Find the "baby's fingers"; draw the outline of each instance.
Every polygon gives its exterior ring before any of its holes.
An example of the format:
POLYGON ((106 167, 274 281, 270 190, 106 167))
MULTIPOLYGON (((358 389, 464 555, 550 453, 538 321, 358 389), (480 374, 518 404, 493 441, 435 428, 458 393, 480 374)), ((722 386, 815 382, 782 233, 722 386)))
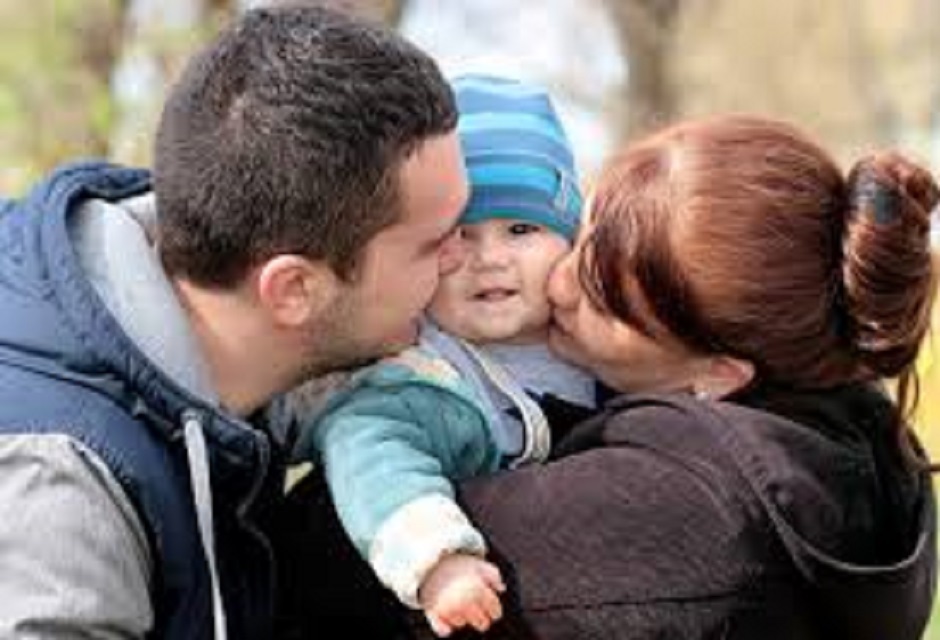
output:
POLYGON ((489 614, 488 607, 479 602, 468 608, 465 613, 465 623, 469 625, 479 632, 486 631, 494 621, 489 614))
POLYGON ((426 615, 427 620, 433 631, 438 637, 448 637, 454 629, 452 625, 437 615, 428 612, 426 615))
POLYGON ((486 621, 486 627, 483 629, 476 627, 479 630, 485 630, 491 623, 500 619, 503 614, 503 610, 499 596, 496 591, 489 589, 484 589, 477 599, 477 605, 486 621))
POLYGON ((487 563, 480 565, 478 568, 480 574, 484 580, 491 588, 497 592, 504 592, 506 588, 500 571, 496 565, 487 562, 487 563))

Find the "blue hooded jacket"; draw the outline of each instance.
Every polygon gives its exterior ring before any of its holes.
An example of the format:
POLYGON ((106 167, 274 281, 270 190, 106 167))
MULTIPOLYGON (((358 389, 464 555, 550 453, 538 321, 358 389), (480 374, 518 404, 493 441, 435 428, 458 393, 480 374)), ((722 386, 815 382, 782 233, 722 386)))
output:
MULTIPOLYGON (((114 203, 150 191, 149 173, 90 161, 60 168, 20 201, 0 201, 0 469, 25 468, 16 451, 38 451, 42 439, 65 438, 106 485, 119 486, 143 530, 149 564, 146 573, 152 616, 146 638, 219 638, 212 625, 227 626, 230 639, 270 637, 274 573, 271 549, 261 523, 283 489, 283 459, 265 427, 233 417, 173 380, 145 356, 106 307, 82 268, 68 225, 81 206, 93 199, 114 203), (213 601, 213 586, 220 585, 221 598, 213 601)), ((16 595, 0 606, 0 634, 27 632, 49 637, 73 637, 77 630, 98 632, 100 637, 129 637, 128 629, 116 629, 107 607, 119 608, 119 602, 78 603, 67 580, 56 586, 55 568, 69 564, 93 582, 97 574, 82 573, 83 553, 91 543, 83 537, 48 544, 48 557, 18 557, 20 547, 10 521, 0 525, 0 546, 12 543, 0 556, 0 596, 16 595), (50 594, 64 598, 61 609, 50 601, 50 594)), ((54 459, 40 459, 41 469, 23 486, 52 486, 61 479, 54 459)), ((29 516, 21 495, 0 491, 2 520, 18 510, 29 516)), ((80 515, 89 506, 81 501, 63 508, 80 515)), ((44 516, 55 522, 70 515, 52 512, 44 516)), ((120 510, 116 504, 110 515, 120 522, 120 510)), ((34 530, 41 540, 44 520, 34 530)))

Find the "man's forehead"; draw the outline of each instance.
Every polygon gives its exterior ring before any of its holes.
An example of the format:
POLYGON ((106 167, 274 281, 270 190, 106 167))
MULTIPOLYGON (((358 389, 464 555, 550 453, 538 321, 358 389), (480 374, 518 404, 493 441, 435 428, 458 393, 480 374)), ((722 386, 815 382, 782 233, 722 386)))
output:
POLYGON ((456 133, 430 138, 414 151, 402 166, 401 177, 401 194, 404 207, 403 219, 433 227, 439 225, 450 227, 455 223, 469 196, 469 185, 456 133))

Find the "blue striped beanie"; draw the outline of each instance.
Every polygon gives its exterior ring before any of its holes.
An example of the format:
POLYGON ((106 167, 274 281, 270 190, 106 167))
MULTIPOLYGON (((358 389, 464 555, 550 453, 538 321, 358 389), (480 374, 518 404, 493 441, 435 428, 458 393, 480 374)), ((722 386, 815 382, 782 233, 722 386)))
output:
POLYGON ((582 200, 577 180, 573 155, 568 139, 545 90, 537 86, 510 79, 483 75, 465 75, 452 80, 459 113, 458 128, 471 189, 470 198, 460 220, 463 225, 494 218, 517 219, 542 225, 573 241, 580 219, 582 200))

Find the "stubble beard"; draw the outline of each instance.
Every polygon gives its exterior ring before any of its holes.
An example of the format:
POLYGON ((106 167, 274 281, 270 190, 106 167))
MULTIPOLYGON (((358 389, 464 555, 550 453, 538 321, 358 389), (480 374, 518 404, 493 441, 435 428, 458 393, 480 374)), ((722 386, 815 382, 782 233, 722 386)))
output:
POLYGON ((350 372, 373 363, 380 358, 400 351, 405 345, 371 343, 364 339, 363 330, 355 312, 353 302, 341 299, 338 303, 324 313, 315 325, 308 328, 304 343, 303 365, 300 375, 303 381, 336 373, 350 372))
POLYGON ((348 322, 321 323, 310 329, 304 343, 303 366, 299 377, 305 380, 336 373, 348 372, 372 363, 376 358, 349 336, 355 332, 355 326, 348 322))

